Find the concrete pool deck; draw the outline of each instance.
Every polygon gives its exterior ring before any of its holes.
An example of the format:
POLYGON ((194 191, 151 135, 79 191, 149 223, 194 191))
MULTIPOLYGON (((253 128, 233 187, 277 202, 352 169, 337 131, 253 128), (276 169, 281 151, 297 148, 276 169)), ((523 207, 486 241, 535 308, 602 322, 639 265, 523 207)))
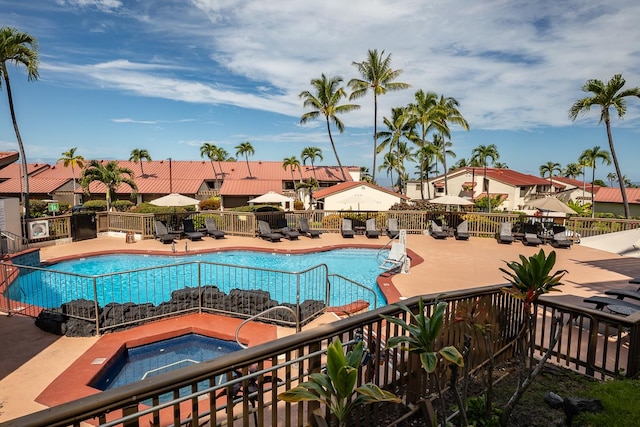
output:
MULTIPOLYGON (((0 315, 0 387, 0 423, 47 407, 36 400, 52 383, 99 341, 100 337, 76 338, 52 336, 37 328, 32 319, 18 315, 10 316, 0 315)), ((507 282, 498 268, 505 266, 503 262, 517 260, 520 254, 529 256, 537 252, 540 248, 528 247, 516 242, 511 245, 498 245, 494 239, 472 238, 468 241, 438 240, 422 235, 408 235, 407 247, 425 260, 412 268, 409 274, 398 274, 392 277, 392 282, 401 297, 445 292, 507 282)), ((551 298, 560 298, 581 304, 584 297, 602 293, 605 289, 628 286, 628 279, 640 276, 640 263, 637 258, 629 258, 575 244, 571 249, 556 249, 557 257, 556 269, 568 269, 561 292, 551 298)), ((368 239, 364 236, 357 236, 353 239, 344 239, 338 234, 327 233, 316 239, 302 237, 298 240, 272 243, 256 238, 229 236, 221 241, 208 238, 199 242, 182 240, 175 246, 179 254, 185 254, 185 242, 190 253, 213 250, 217 248, 256 249, 290 252, 316 250, 320 248, 351 246, 380 248, 388 242, 388 238, 368 239)), ((145 253, 160 252, 171 253, 171 247, 154 240, 139 241, 128 245, 123 237, 100 237, 96 239, 41 248, 41 260, 48 261, 83 254, 130 251, 145 253)), ((308 328, 335 320, 333 314, 326 314, 312 322, 308 328)), ((284 328, 276 328, 278 337, 294 333, 284 328)), ((547 253, 554 249, 547 245, 542 247, 547 253)))

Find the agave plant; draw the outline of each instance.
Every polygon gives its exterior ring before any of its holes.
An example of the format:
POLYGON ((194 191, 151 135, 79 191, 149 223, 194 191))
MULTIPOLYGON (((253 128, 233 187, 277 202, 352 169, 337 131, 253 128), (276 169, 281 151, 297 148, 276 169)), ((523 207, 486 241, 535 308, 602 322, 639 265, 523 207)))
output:
POLYGON ((364 349, 362 341, 358 342, 353 349, 345 355, 341 341, 337 339, 327 347, 327 357, 326 372, 309 374, 309 381, 301 383, 297 387, 279 394, 278 398, 288 402, 313 401, 323 403, 341 427, 346 426, 349 416, 355 407, 365 404, 384 401, 400 403, 400 399, 390 392, 383 390, 373 383, 367 383, 355 388, 358 376, 358 369, 362 360, 364 349))
MULTIPOLYGON (((445 302, 436 302, 431 317, 426 316, 423 299, 419 299, 417 313, 413 313, 407 306, 400 304, 395 304, 408 312, 411 318, 411 323, 406 322, 399 318, 386 316, 381 316, 389 322, 397 325, 404 329, 409 334, 395 336, 388 339, 387 344, 388 348, 400 346, 400 348, 419 355, 422 367, 428 374, 434 374, 439 360, 443 360, 463 368, 464 362, 463 357, 455 346, 447 346, 440 349, 434 348, 443 326, 444 316, 447 305, 445 302)), ((435 380, 442 407, 442 416, 445 417, 445 408, 439 381, 435 380)), ((462 407, 461 415, 466 422, 464 411, 462 407)))

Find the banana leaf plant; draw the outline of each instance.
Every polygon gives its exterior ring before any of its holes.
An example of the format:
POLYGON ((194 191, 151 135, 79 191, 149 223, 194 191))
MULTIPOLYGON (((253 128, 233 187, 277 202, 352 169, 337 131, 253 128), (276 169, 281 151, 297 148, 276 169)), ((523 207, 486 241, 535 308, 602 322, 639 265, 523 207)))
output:
MULTIPOLYGON (((396 347, 419 355, 422 368, 429 374, 433 374, 436 370, 439 359, 460 367, 464 366, 463 356, 455 346, 447 346, 436 350, 436 343, 443 326, 447 302, 436 302, 431 317, 426 316, 423 298, 419 299, 417 313, 413 313, 408 307, 402 304, 395 304, 408 312, 412 321, 408 323, 399 318, 387 316, 381 316, 389 322, 397 325, 409 333, 405 335, 400 335, 389 338, 387 342, 387 349, 396 347)), ((436 377, 436 384, 441 404, 442 416, 445 417, 445 408, 440 383, 436 377)))
POLYGON ((327 355, 326 372, 309 374, 309 381, 304 382, 292 389, 279 394, 277 398, 289 402, 312 401, 324 404, 337 422, 339 426, 346 426, 350 415, 354 408, 360 405, 384 401, 397 403, 402 402, 397 396, 387 391, 383 390, 373 383, 367 383, 356 388, 358 376, 358 368, 362 361, 364 349, 362 341, 358 342, 353 349, 345 355, 341 341, 337 339, 327 347, 327 355))

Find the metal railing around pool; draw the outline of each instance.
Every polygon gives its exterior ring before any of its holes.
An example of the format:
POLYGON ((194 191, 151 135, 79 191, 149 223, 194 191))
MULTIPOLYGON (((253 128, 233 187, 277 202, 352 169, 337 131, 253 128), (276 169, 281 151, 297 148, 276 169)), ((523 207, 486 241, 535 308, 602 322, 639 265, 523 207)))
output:
MULTIPOLYGON (((36 316, 43 309, 89 323, 80 327, 87 328, 94 327, 97 334, 112 329, 173 315, 192 312, 213 312, 242 317, 249 317, 276 305, 286 305, 294 310, 303 324, 314 318, 330 306, 344 306, 360 301, 367 301, 366 307, 375 308, 378 301, 374 290, 344 278, 329 274, 327 266, 323 264, 298 272, 292 272, 199 261, 193 261, 94 276, 56 271, 38 267, 2 263, 4 283, 0 289, 4 289, 0 309, 12 314, 19 306, 21 313, 36 316)), ((270 321, 288 326, 295 324, 296 318, 284 310, 269 314, 270 321)))

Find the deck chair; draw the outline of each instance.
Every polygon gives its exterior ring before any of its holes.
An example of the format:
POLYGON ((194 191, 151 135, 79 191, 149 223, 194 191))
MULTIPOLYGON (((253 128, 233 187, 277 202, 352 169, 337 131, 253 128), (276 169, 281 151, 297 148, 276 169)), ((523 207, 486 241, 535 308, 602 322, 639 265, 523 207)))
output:
POLYGON ((298 221, 299 229, 300 233, 311 238, 319 238, 321 233, 321 231, 317 230, 313 230, 309 228, 308 219, 305 217, 300 217, 298 221))
POLYGON ((225 232, 217 229, 217 226, 216 222, 214 218, 205 218, 206 234, 216 239, 226 238, 225 237, 225 232))
POLYGON ((634 304, 620 299, 607 297, 597 296, 593 296, 591 297, 585 298, 582 300, 586 303, 594 304, 596 309, 601 310, 609 305, 613 305, 624 306, 634 310, 640 311, 640 305, 634 304))
POLYGON ((556 248, 571 248, 573 242, 567 238, 566 233, 566 228, 563 226, 553 226, 552 228, 553 236, 551 241, 551 245, 556 248))
POLYGON ((381 262, 380 268, 388 271, 396 268, 400 268, 404 263, 406 257, 405 246, 401 243, 395 242, 391 244, 391 248, 387 256, 388 257, 381 262))
POLYGON ((398 224, 398 220, 395 218, 389 218, 387 224, 387 236, 392 239, 394 239, 398 237, 399 233, 398 224))
POLYGON ((468 240, 469 238, 468 227, 468 223, 465 219, 457 226, 454 232, 454 235, 456 240, 468 240))
POLYGON ((165 224, 158 220, 155 220, 155 238, 160 241, 164 244, 174 243, 176 235, 169 232, 165 224))
POLYGON ((436 239, 445 239, 448 237, 448 233, 443 229, 442 225, 438 224, 435 220, 431 220, 430 232, 431 236, 435 238, 436 239))
POLYGON ((350 219, 343 219, 341 229, 341 234, 343 238, 353 238, 355 234, 355 233, 352 226, 352 220, 350 219))
POLYGON ((279 233, 272 231, 270 225, 266 221, 258 220, 259 230, 259 237, 272 242, 278 242, 286 236, 279 233))
POLYGON ((496 240, 497 238, 498 243, 510 244, 514 241, 514 237, 512 233, 512 226, 510 222, 504 222, 500 224, 500 229, 496 235, 496 240))
POLYGON ((366 225, 365 234, 367 238, 379 238, 380 234, 380 232, 376 227, 376 222, 375 218, 371 218, 366 220, 366 225))
POLYGON ((523 244, 529 246, 538 246, 542 244, 542 240, 537 236, 537 225, 529 223, 525 223, 523 231, 524 231, 523 244))
POLYGON ((204 235, 203 233, 195 230, 194 223, 192 219, 183 219, 183 230, 185 237, 192 241, 201 240, 203 239, 204 235))
POLYGON ((284 227, 279 230, 279 233, 289 240, 298 240, 300 233, 297 231, 293 230, 288 227, 284 227))

